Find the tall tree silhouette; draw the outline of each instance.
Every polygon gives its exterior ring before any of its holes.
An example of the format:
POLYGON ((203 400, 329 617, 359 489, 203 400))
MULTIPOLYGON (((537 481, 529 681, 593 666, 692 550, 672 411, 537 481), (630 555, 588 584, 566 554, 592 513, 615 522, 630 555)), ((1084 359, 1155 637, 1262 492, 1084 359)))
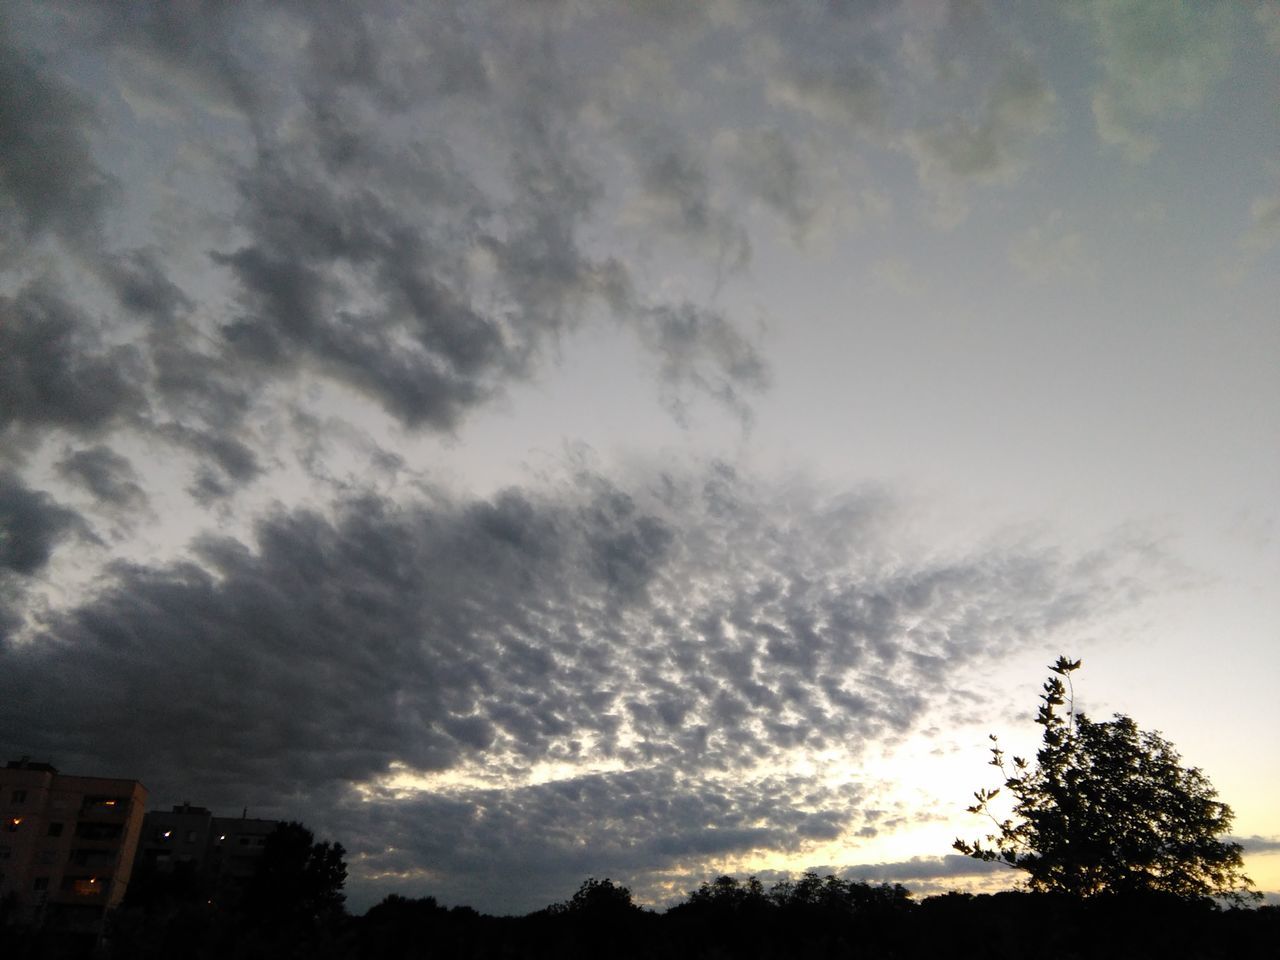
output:
POLYGON ((989 806, 1001 789, 978 790, 969 812, 991 816, 997 831, 978 841, 955 840, 954 848, 976 859, 1001 862, 1028 872, 1028 888, 1087 896, 1103 893, 1161 892, 1189 899, 1220 897, 1238 903, 1259 897, 1242 871, 1241 846, 1218 839, 1232 826, 1233 814, 1200 769, 1183 767, 1177 749, 1157 733, 1140 730, 1130 717, 1120 714, 1106 722, 1094 722, 1076 711, 1063 683, 1082 663, 1059 656, 1044 687, 1037 722, 1045 729, 1034 768, 1016 755, 1009 766, 994 734, 991 764, 1001 771, 1004 786, 1015 798, 1012 818, 998 820, 989 806))
POLYGON ((247 891, 246 910, 252 914, 277 919, 315 920, 341 913, 345 899, 343 891, 347 871, 344 859, 345 851, 341 843, 316 842, 313 833, 299 822, 289 822, 278 825, 266 839, 261 861, 247 891))

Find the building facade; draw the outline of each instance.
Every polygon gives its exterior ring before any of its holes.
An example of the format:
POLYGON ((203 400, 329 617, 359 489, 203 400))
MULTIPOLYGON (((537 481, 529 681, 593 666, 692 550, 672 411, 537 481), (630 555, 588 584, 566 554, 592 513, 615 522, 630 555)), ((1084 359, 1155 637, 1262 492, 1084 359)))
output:
POLYGON ((105 914, 121 902, 127 891, 145 812, 147 789, 137 780, 64 775, 51 765, 24 759, 8 762, 0 772, 0 897, 14 897, 20 922, 76 932, 100 934, 105 914))
POLYGON ((269 835, 279 825, 279 821, 247 817, 247 812, 239 817, 215 817, 209 809, 185 803, 166 811, 152 811, 145 815, 137 856, 137 872, 149 882, 158 878, 199 886, 211 902, 231 905, 238 902, 246 886, 255 873, 269 835))

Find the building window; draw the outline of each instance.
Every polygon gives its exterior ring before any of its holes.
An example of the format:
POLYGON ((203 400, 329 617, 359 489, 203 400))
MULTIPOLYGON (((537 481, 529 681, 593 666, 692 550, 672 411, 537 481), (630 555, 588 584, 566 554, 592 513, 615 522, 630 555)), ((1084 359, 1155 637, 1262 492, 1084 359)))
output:
POLYGON ((127 803, 127 798, 99 796, 86 796, 83 801, 81 807, 82 813, 95 813, 100 814, 125 810, 127 803))
POLYGON ((197 830, 188 830, 186 834, 186 843, 192 843, 196 841, 197 835, 197 830))
POLYGON ((91 840, 113 840, 119 838, 123 830, 123 826, 119 824, 84 822, 77 823, 75 834, 77 838, 91 840))
POLYGON ((32 889, 35 891, 43 891, 47 890, 49 882, 49 877, 38 877, 33 880, 32 889))
POLYGON ((11 847, 7 844, 0 844, 0 860, 6 860, 10 858, 11 854, 11 847))
POLYGON ((57 851, 52 849, 45 849, 39 851, 36 856, 36 863, 43 865, 51 865, 55 862, 57 851))
POLYGON ((63 823, 59 822, 51 822, 48 827, 48 837, 61 837, 63 830, 63 823))
POLYGON ((12 792, 11 801, 16 804, 24 803, 27 798, 27 791, 24 789, 16 789, 12 792))

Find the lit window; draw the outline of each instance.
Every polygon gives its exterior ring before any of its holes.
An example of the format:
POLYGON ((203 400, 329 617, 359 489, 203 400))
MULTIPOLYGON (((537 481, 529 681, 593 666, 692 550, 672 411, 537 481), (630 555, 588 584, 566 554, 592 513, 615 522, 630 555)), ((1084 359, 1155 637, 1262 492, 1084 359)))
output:
POLYGON ((22 817, 14 817, 7 820, 6 827, 9 832, 17 832, 18 828, 22 822, 22 817))

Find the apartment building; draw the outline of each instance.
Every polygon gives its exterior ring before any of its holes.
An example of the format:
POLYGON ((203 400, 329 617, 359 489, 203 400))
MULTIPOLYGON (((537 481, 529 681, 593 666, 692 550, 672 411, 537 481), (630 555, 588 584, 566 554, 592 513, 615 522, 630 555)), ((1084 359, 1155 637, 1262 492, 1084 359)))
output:
POLYGON ((15 896, 21 922, 83 934, 100 934, 105 914, 124 899, 142 829, 147 790, 138 780, 60 774, 52 765, 25 758, 8 762, 0 772, 0 897, 15 896))
POLYGON ((137 872, 149 881, 157 877, 170 877, 185 883, 199 884, 210 900, 227 904, 236 902, 256 871, 268 836, 280 823, 275 820, 249 818, 246 811, 239 817, 216 817, 206 808, 184 803, 166 811, 150 811, 145 816, 137 854, 137 872))

